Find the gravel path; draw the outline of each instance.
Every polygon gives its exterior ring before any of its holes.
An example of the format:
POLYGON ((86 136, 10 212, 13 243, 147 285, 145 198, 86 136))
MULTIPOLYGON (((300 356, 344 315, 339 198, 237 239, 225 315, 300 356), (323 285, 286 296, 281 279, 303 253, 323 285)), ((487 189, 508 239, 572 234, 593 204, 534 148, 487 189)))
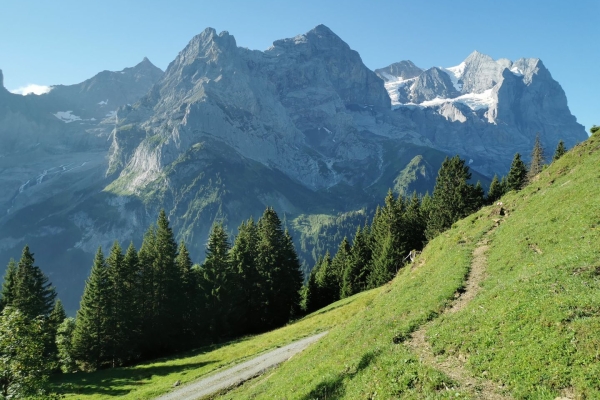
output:
POLYGON ((319 334, 299 340, 284 347, 278 348, 235 366, 207 377, 178 388, 171 392, 156 398, 156 400, 195 400, 227 388, 236 386, 248 380, 260 375, 267 370, 278 365, 287 360, 324 336, 328 332, 324 332, 319 334))

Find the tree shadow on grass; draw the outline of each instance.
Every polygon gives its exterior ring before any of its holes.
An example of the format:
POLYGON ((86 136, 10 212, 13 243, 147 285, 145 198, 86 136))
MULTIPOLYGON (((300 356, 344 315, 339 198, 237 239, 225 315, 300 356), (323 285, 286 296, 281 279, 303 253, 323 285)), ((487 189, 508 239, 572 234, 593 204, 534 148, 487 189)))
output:
POLYGON ((370 351, 363 354, 355 370, 350 372, 342 372, 333 377, 325 379, 314 387, 313 390, 303 397, 302 400, 319 400, 321 399, 334 400, 342 398, 345 394, 345 386, 344 382, 346 379, 350 380, 360 372, 368 367, 377 357, 380 353, 380 351, 370 351))
POLYGON ((175 373, 184 373, 189 370, 197 369, 210 364, 218 362, 218 360, 214 360, 209 362, 188 363, 183 365, 156 365, 142 366, 134 368, 118 368, 98 371, 90 373, 85 373, 81 372, 73 374, 67 374, 56 376, 52 381, 53 390, 59 394, 82 395, 122 396, 129 393, 135 387, 142 387, 150 383, 153 376, 166 376, 175 373))

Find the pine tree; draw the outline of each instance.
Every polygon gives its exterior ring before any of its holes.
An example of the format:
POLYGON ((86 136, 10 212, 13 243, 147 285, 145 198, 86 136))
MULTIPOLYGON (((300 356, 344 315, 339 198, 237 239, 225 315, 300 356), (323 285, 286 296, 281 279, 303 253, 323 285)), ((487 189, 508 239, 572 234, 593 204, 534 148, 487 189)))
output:
POLYGON ((424 246, 426 240, 425 232, 427 224, 427 221, 424 208, 415 191, 408 203, 404 215, 404 228, 407 233, 407 239, 406 248, 412 250, 421 250, 424 246))
POLYGON ((562 157, 566 152, 566 149, 563 140, 560 140, 558 144, 553 157, 553 161, 555 161, 562 157))
POLYGON ((42 272, 39 267, 35 266, 34 254, 30 252, 29 248, 27 244, 23 250, 21 258, 17 266, 15 292, 15 297, 12 304, 27 316, 33 318, 41 315, 48 316, 53 308, 56 295, 55 290, 47 278, 42 272))
POLYGON ((264 329, 280 326, 287 322, 293 314, 299 307, 299 291, 301 287, 302 279, 300 267, 295 251, 291 242, 291 237, 283 231, 281 222, 274 209, 269 207, 265 211, 258 222, 258 234, 259 238, 257 250, 257 266, 260 272, 265 278, 265 290, 267 300, 262 318, 264 329))
POLYGON ((217 340, 220 336, 229 334, 230 303, 228 302, 230 293, 228 293, 231 268, 230 247, 228 236, 222 224, 219 223, 212 226, 208 241, 205 261, 201 268, 202 274, 201 286, 204 292, 206 308, 204 312, 210 334, 213 341, 217 340))
POLYGON ((304 279, 299 259, 294 246, 292 237, 286 228, 284 234, 283 261, 284 261, 281 278, 281 293, 279 305, 279 312, 282 316, 287 315, 285 322, 292 318, 296 317, 300 315, 300 292, 304 279))
POLYGON ((539 174, 542 170, 544 165, 544 150, 541 144, 540 137, 539 133, 537 133, 535 141, 534 146, 531 153, 531 160, 529 168, 527 177, 527 181, 532 181, 535 176, 539 174))
POLYGON ((135 253, 135 249, 130 245, 128 259, 126 263, 119 241, 115 241, 106 260, 108 285, 112 294, 110 308, 111 313, 108 322, 108 335, 105 340, 110 350, 111 367, 115 367, 123 365, 136 358, 135 335, 136 310, 134 308, 134 286, 136 269, 135 265, 130 265, 131 259, 135 253))
POLYGON ((326 296, 323 289, 323 277, 327 276, 327 273, 320 273, 321 268, 322 268, 325 261, 329 266, 332 260, 328 251, 325 256, 319 256, 315 264, 310 272, 308 280, 305 289, 305 294, 304 306, 306 313, 311 313, 322 307, 323 304, 327 304, 325 298, 326 296), (319 275, 319 283, 317 280, 317 275, 319 275))
POLYGON ((198 287, 197 276, 193 269, 193 264, 188 250, 184 242, 180 241, 176 263, 182 277, 182 285, 181 289, 182 295, 182 303, 180 306, 182 311, 180 324, 183 327, 181 340, 186 344, 185 347, 189 347, 195 343, 195 338, 201 327, 203 322, 200 313, 201 309, 198 306, 200 299, 198 295, 199 292, 198 287))
POLYGON ((400 267, 405 253, 411 250, 409 247, 410 240, 404 216, 406 209, 406 205, 403 198, 395 198, 390 189, 385 199, 385 205, 376 212, 371 229, 372 237, 372 268, 369 280, 369 287, 373 287, 381 285, 391 279, 400 267))
POLYGON ((57 333, 59 327, 67 317, 63 306, 60 300, 56 300, 55 305, 46 322, 45 349, 45 355, 51 365, 53 370, 59 368, 58 355, 58 351, 56 343, 57 333))
POLYGON ((427 229, 426 236, 430 239, 436 236, 440 233, 451 227, 453 223, 462 218, 477 210, 479 205, 482 200, 482 190, 468 183, 471 176, 469 168, 459 156, 445 159, 438 173, 434 190, 427 229))
POLYGON ((238 228, 238 233, 231 251, 231 259, 236 278, 238 282, 239 292, 235 298, 234 309, 240 333, 255 333, 262 330, 262 319, 264 311, 268 301, 266 292, 268 276, 265 271, 259 268, 258 259, 258 249, 259 237, 257 224, 252 219, 242 223, 238 228))
POLYGON ((136 319, 139 327, 139 341, 138 346, 143 358, 153 354, 154 350, 153 345, 153 336, 155 320, 155 285, 154 260, 156 257, 156 227, 150 226, 144 235, 142 244, 138 253, 136 281, 134 295, 135 298, 134 303, 137 309, 136 319))
POLYGON ((498 179, 498 175, 494 175, 494 177, 490 185, 490 187, 487 196, 487 201, 490 205, 498 200, 504 195, 504 191, 501 183, 498 179))
POLYGON ((327 269, 328 280, 327 293, 331 292, 332 293, 327 295, 327 304, 334 302, 340 299, 340 297, 342 290, 344 275, 344 271, 347 269, 351 254, 351 246, 347 238, 345 236, 340 243, 336 252, 330 263, 324 263, 322 269, 327 269))
POLYGON ((140 341, 142 337, 142 316, 139 309, 143 309, 144 303, 141 299, 139 286, 140 280, 140 264, 138 254, 133 244, 134 243, 130 243, 123 258, 123 275, 124 279, 121 285, 124 292, 121 300, 125 306, 122 311, 125 318, 122 322, 123 326, 123 332, 128 333, 121 346, 123 359, 127 362, 135 360, 140 357, 140 341))
POLYGON ((512 190, 519 190, 523 188, 527 180, 527 168, 525 164, 521 159, 520 153, 516 153, 513 159, 510 170, 508 174, 506 182, 507 186, 507 191, 512 190))
POLYGON ((153 348, 156 354, 165 354, 178 348, 180 344, 178 340, 181 336, 182 326, 179 325, 182 311, 179 306, 182 302, 182 294, 180 289, 182 285, 182 277, 175 260, 177 256, 177 245, 165 211, 161 209, 156 226, 156 238, 153 264, 154 284, 154 307, 152 340, 153 348))
POLYGON ((372 252, 370 244, 368 240, 368 230, 363 230, 358 226, 351 248, 350 254, 343 277, 341 293, 341 298, 345 298, 365 290, 367 287, 368 278, 371 272, 372 252))
POLYGON ((111 301, 110 286, 105 259, 100 247, 96 253, 90 276, 86 283, 77 316, 77 322, 73 334, 73 353, 84 369, 95 370, 106 364, 110 359, 110 348, 106 340, 109 334, 109 319, 111 315, 110 305, 111 301))
POLYGON ((7 306, 13 304, 15 298, 16 292, 16 286, 17 264, 14 259, 11 259, 8 264, 6 272, 4 278, 0 300, 0 312, 7 306))

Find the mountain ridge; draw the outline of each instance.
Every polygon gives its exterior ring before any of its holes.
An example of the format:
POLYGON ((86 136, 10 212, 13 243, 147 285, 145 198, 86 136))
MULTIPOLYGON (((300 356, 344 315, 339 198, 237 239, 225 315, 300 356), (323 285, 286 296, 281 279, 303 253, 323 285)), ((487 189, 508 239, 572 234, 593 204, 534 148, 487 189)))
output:
MULTIPOLYGON (((179 240, 187 240, 193 258, 201 261, 208 230, 214 221, 224 221, 231 229, 250 216, 258 217, 266 206, 272 206, 291 220, 317 214, 330 216, 377 206, 389 187, 403 194, 433 189, 433 175, 446 156, 458 154, 467 160, 474 176, 486 186, 494 173, 504 174, 515 151, 528 152, 538 127, 546 148, 552 148, 558 139, 554 125, 570 128, 563 89, 538 64, 518 63, 529 83, 504 68, 496 95, 503 106, 493 109, 481 93, 459 93, 457 75, 472 73, 469 68, 423 69, 405 61, 374 72, 365 66, 359 54, 326 26, 321 25, 299 36, 274 41, 269 49, 261 51, 238 47, 234 36, 208 28, 192 38, 163 73, 146 58, 132 68, 99 74, 77 85, 57 86, 48 94, 23 96, 0 91, 0 158, 0 181, 7 189, 0 199, 7 212, 0 220, 0 257, 16 257, 25 242, 40 249, 40 263, 48 266, 52 279, 70 309, 74 309, 96 247, 108 247, 115 240, 137 243, 160 208, 166 208, 179 240), (422 80, 423 104, 394 106, 389 86, 376 72, 406 77, 406 90, 429 70, 430 81, 422 80), (436 101, 442 87, 454 98, 436 101), (559 100, 543 100, 544 93, 555 95, 559 100), (79 268, 64 275, 69 263, 79 268), (25 154, 36 160, 27 164, 25 154)), ((489 60, 478 53, 472 59, 495 71, 489 60)), ((296 240, 307 244, 306 232, 295 230, 296 240)), ((572 138, 563 137, 568 146, 580 133, 565 130, 572 138)), ((304 261, 312 263, 311 249, 305 246, 304 261)), ((481 89, 493 78, 483 76, 481 89)))

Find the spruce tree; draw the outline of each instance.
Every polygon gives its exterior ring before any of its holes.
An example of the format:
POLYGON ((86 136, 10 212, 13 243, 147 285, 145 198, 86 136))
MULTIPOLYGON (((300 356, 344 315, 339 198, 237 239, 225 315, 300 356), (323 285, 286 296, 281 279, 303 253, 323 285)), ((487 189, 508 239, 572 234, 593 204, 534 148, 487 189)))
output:
POLYGON ((294 246, 292 237, 287 229, 284 231, 283 254, 283 266, 280 286, 282 294, 279 298, 280 302, 278 304, 279 308, 279 312, 282 316, 287 315, 285 323, 288 319, 300 316, 300 292, 304 279, 300 262, 294 246))
POLYGON ((262 330, 262 321, 264 310, 268 303, 266 290, 268 275, 266 271, 259 267, 258 258, 258 249, 259 237, 257 224, 251 219, 242 223, 238 228, 238 234, 235 239, 234 244, 231 250, 231 261, 235 272, 235 276, 238 282, 239 293, 234 299, 234 309, 236 317, 238 321, 239 332, 248 333, 255 333, 262 330))
POLYGON ((156 355, 165 354, 179 348, 179 340, 183 328, 180 324, 182 311, 180 307, 182 294, 180 289, 182 285, 182 277, 179 269, 175 262, 177 255, 177 245, 165 211, 161 209, 156 226, 156 236, 154 256, 152 267, 154 282, 154 298, 153 329, 151 342, 153 351, 156 355))
POLYGON ((458 155, 451 158, 446 158, 442 164, 437 177, 432 198, 432 202, 426 234, 427 238, 431 239, 447 229, 450 228, 453 223, 462 218, 477 210, 482 200, 482 190, 468 183, 471 176, 469 168, 458 155))
POLYGON ((324 263, 321 269, 327 269, 328 282, 330 282, 327 287, 327 293, 331 292, 332 293, 327 295, 328 304, 339 300, 342 290, 344 276, 344 272, 347 268, 350 260, 351 250, 351 246, 347 238, 345 236, 340 243, 336 252, 330 263, 324 263))
POLYGON ((368 240, 368 230, 363 230, 358 227, 353 241, 343 278, 341 293, 341 298, 345 298, 365 290, 367 287, 368 278, 371 272, 372 252, 370 244, 368 240))
POLYGON ((487 196, 487 201, 490 205, 491 204, 495 202, 501 198, 504 194, 504 191, 501 183, 498 179, 498 175, 494 175, 494 177, 490 185, 487 196))
POLYGON ((520 153, 516 153, 513 159, 510 170, 507 176, 506 183, 507 187, 507 191, 512 190, 519 190, 523 188, 527 180, 527 168, 525 164, 521 159, 520 153))
POLYGON ((396 199, 390 189, 385 199, 385 205, 376 212, 371 229, 372 237, 372 269, 369 280, 369 287, 373 287, 381 285, 391 279, 400 267, 405 253, 411 250, 409 247, 409 234, 404 216, 406 208, 406 205, 402 196, 396 199))
POLYGON ((23 250, 22 255, 17 267, 15 291, 15 297, 12 304, 27 316, 31 318, 39 316, 48 316, 53 308, 56 295, 55 290, 47 278, 42 272, 39 267, 35 266, 34 254, 30 252, 29 247, 26 245, 23 250))
POLYGON ((111 357, 111 351, 110 344, 105 340, 109 335, 111 312, 110 308, 111 300, 110 286, 105 259, 100 247, 95 256, 91 272, 86 284, 77 315, 76 324, 73 334, 73 354, 85 370, 92 370, 97 369, 109 362, 111 357))
MULTIPOLYGON (((106 259, 108 281, 112 295, 111 298, 108 335, 105 339, 110 349, 110 360, 112 367, 122 366, 136 357, 135 339, 134 332, 136 319, 134 305, 134 283, 136 270, 129 265, 130 259, 126 263, 119 241, 115 241, 112 247, 109 255, 106 259)), ((135 254, 135 249, 132 249, 128 251, 130 258, 135 254)))
POLYGON ((309 313, 313 312, 322 307, 328 300, 324 300, 327 296, 324 292, 323 278, 329 274, 321 272, 325 262, 329 266, 325 267, 330 269, 331 259, 329 252, 327 252, 325 256, 319 256, 309 275, 305 290, 305 311, 309 313))
POLYGON ((198 295, 199 291, 198 287, 197 276, 194 271, 190 255, 185 243, 181 241, 179 247, 176 262, 182 277, 182 285, 181 289, 182 293, 181 314, 181 321, 179 322, 183 328, 182 333, 182 340, 186 348, 195 343, 195 337, 201 328, 203 322, 200 313, 201 309, 198 306, 200 299, 198 295))
POLYGON ((566 152, 566 149, 563 140, 560 140, 558 144, 553 157, 553 161, 555 161, 562 157, 566 152))
POLYGON ((257 267, 265 279, 266 304, 263 311, 262 319, 264 328, 267 329, 282 325, 287 322, 299 307, 299 291, 301 287, 302 279, 300 267, 295 251, 291 242, 291 237, 283 231, 281 222, 273 208, 268 207, 258 221, 258 234, 259 238, 257 250, 257 267))
POLYGON ((123 272, 124 280, 121 285, 124 293, 121 299, 126 308, 121 310, 126 318, 122 321, 123 327, 123 331, 127 333, 127 338, 121 349, 124 349, 123 356, 124 360, 131 361, 140 358, 140 342, 142 338, 142 316, 140 310, 143 309, 144 303, 140 295, 140 289, 138 285, 140 282, 140 266, 138 254, 132 242, 131 242, 126 251, 123 260, 123 272))
POLYGON ((2 291, 0 297, 0 312, 8 305, 13 304, 16 294, 17 264, 14 259, 11 259, 8 264, 6 272, 4 278, 2 287, 2 291))
POLYGON ((58 351, 56 342, 57 336, 57 332, 59 327, 67 317, 63 306, 60 300, 56 300, 55 305, 46 322, 45 349, 45 354, 53 370, 59 368, 58 351))
POLYGON ((404 228, 407 234, 407 239, 406 248, 410 250, 421 250, 424 246, 426 239, 425 232, 427 224, 427 221, 424 208, 415 191, 407 204, 406 210, 404 214, 404 228))
POLYGON ((539 174, 542 170, 544 165, 544 150, 541 144, 540 136, 538 132, 535 139, 534 146, 531 153, 531 160, 529 168, 527 177, 527 181, 532 181, 535 176, 539 174))
POLYGON ((205 261, 201 268, 202 274, 202 279, 200 284, 204 293, 206 308, 204 312, 211 339, 215 342, 220 336, 229 334, 230 303, 228 302, 230 293, 228 293, 231 268, 230 247, 228 236, 222 224, 219 223, 212 226, 208 241, 205 261))
POLYGON ((134 294, 137 311, 136 319, 139 327, 139 341, 138 345, 143 357, 147 357, 154 352, 153 343, 153 336, 155 320, 155 310, 156 306, 155 295, 155 275, 153 266, 156 255, 156 227, 150 226, 144 235, 142 244, 138 253, 136 281, 134 294))

